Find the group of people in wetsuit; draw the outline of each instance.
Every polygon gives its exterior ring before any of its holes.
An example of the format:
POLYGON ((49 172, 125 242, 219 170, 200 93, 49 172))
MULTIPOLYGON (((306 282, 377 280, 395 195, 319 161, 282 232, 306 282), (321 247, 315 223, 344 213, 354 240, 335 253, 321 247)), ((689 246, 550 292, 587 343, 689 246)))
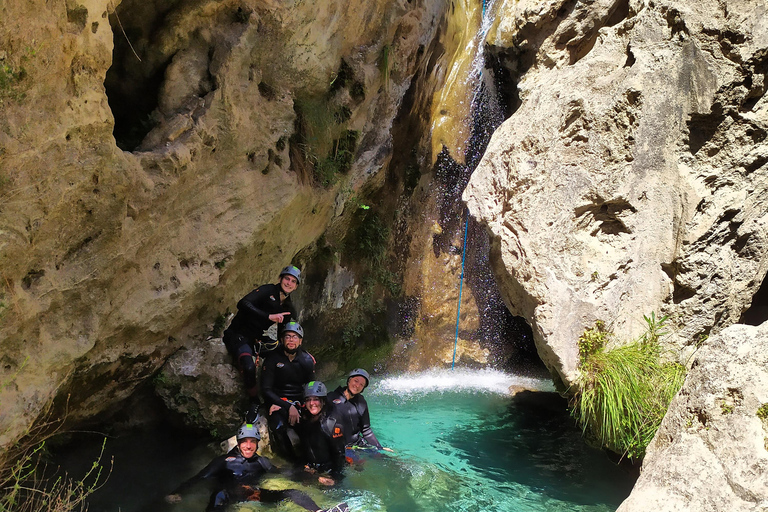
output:
POLYGON ((300 283, 301 273, 296 266, 287 266, 281 271, 278 283, 262 285, 245 296, 237 304, 237 312, 223 336, 223 341, 241 374, 249 401, 244 423, 236 434, 237 445, 226 454, 218 457, 165 499, 171 503, 181 501, 180 492, 203 480, 214 480, 218 487, 211 497, 207 510, 223 510, 231 503, 246 501, 276 502, 287 499, 312 512, 343 512, 349 509, 344 502, 324 511, 305 493, 295 489, 269 490, 259 487, 258 483, 264 475, 278 470, 268 459, 257 454, 258 442, 261 438, 257 425, 259 418, 265 415, 273 451, 295 465, 289 472, 293 478, 301 481, 312 480, 328 486, 333 485, 342 478, 345 465, 356 462, 358 449, 393 451, 382 446, 371 428, 368 407, 362 393, 371 380, 368 372, 360 367, 348 373, 346 384, 329 393, 325 383, 315 380, 315 359, 302 348, 304 334, 290 296, 300 283), (270 330, 276 327, 277 331, 277 339, 270 337, 270 330), (258 368, 263 359, 259 379, 258 368))

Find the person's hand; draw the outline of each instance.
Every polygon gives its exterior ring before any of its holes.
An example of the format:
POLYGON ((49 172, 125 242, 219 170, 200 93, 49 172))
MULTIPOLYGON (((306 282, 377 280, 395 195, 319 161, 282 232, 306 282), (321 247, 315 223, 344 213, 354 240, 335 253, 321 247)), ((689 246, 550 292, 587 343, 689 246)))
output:
POLYGON ((382 450, 387 451, 393 453, 395 453, 393 449, 386 447, 382 447, 382 450))
POLYGON ((327 476, 319 476, 318 478, 318 482, 322 484, 322 485, 331 486, 335 484, 335 481, 331 478, 327 476))
POLYGON ((281 312, 283 313, 278 313, 272 314, 268 316, 269 320, 276 323, 282 323, 284 319, 284 317, 289 316, 292 314, 289 312, 281 312))
POLYGON ((165 497, 165 501, 170 504, 173 504, 178 503, 183 500, 179 494, 171 494, 166 496, 165 497))
POLYGON ((281 410, 282 408, 278 405, 273 404, 273 405, 270 406, 269 411, 269 415, 270 415, 275 412, 281 410))
POLYGON ((289 424, 292 426, 296 424, 300 421, 300 414, 296 407, 292 404, 289 409, 289 424))

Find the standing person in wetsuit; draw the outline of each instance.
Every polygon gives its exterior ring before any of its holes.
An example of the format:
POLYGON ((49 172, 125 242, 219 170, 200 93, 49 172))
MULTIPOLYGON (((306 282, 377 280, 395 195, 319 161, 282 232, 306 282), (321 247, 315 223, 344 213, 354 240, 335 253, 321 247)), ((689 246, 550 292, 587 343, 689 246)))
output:
POLYGON ((345 388, 340 386, 332 392, 328 393, 328 400, 333 408, 331 414, 342 424, 345 437, 345 443, 347 447, 371 447, 392 452, 390 448, 383 447, 376 437, 370 423, 370 417, 367 403, 362 394, 365 388, 369 385, 370 379, 368 372, 361 368, 349 372, 345 388))
POLYGON ((297 287, 300 282, 300 271, 297 267, 289 265, 282 270, 277 284, 265 284, 252 291, 240 300, 237 305, 238 311, 223 334, 223 340, 237 367, 243 376, 244 384, 250 400, 250 406, 246 416, 246 422, 255 423, 260 402, 257 376, 258 358, 275 349, 279 343, 264 332, 276 323, 279 331, 291 320, 298 320, 297 313, 291 301, 290 295, 297 287))
POLYGON ((345 447, 343 427, 334 417, 329 415, 330 407, 326 404, 327 394, 327 387, 321 381, 311 381, 304 388, 304 411, 301 423, 298 428, 302 449, 302 462, 306 471, 312 474, 319 474, 318 481, 324 485, 333 485, 343 477, 343 469, 346 462, 345 457, 345 447))
POLYGON ((217 457, 212 461, 195 476, 183 483, 165 499, 170 503, 177 503, 182 500, 180 493, 203 480, 215 479, 218 488, 212 495, 206 511, 223 511, 231 503, 250 501, 258 501, 268 503, 275 503, 288 499, 307 510, 314 512, 346 512, 347 504, 343 503, 326 510, 321 509, 306 493, 295 489, 274 490, 257 487, 264 474, 277 472, 277 468, 266 458, 259 456, 256 452, 260 436, 256 427, 251 424, 245 424, 238 430, 236 438, 238 444, 229 453, 217 457))
POLYGON ((261 374, 261 386, 266 403, 269 408, 268 423, 273 448, 281 455, 291 461, 297 457, 288 432, 300 422, 300 411, 304 385, 314 379, 315 360, 309 353, 303 350, 302 345, 304 334, 302 327, 297 322, 289 322, 285 327, 282 334, 282 344, 280 348, 272 352, 265 358, 261 374))

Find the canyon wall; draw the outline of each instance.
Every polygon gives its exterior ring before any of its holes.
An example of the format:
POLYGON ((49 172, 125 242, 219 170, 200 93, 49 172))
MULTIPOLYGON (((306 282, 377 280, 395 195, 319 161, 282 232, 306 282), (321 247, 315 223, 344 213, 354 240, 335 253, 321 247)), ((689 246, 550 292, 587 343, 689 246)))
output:
POLYGON ((446 6, 436 2, 385 0, 372 2, 234 1, 34 0, 1 4, 0 21, 0 248, 1 290, 0 446, 13 441, 55 401, 55 414, 75 423, 121 403, 186 341, 202 338, 239 298, 257 285, 275 280, 277 272, 343 217, 347 203, 365 186, 384 180, 382 171, 393 155, 391 128, 412 79, 432 57, 427 50, 438 34, 446 6))

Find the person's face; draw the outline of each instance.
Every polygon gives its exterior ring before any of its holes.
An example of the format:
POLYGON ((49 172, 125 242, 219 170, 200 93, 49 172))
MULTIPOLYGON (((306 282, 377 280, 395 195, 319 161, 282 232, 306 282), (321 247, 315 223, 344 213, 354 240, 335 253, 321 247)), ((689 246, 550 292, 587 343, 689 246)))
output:
POLYGON ((249 458, 253 457, 256 453, 258 446, 257 439, 248 437, 250 438, 245 438, 239 441, 238 445, 241 453, 245 458, 249 458))
POLYGON ((302 338, 298 336, 296 332, 288 331, 283 337, 283 341, 285 349, 289 353, 294 353, 299 347, 302 343, 302 338))
POLYGON ((297 288, 298 284, 297 279, 293 276, 286 274, 281 277, 280 282, 281 287, 284 293, 289 294, 297 288))
POLYGON ((314 416, 318 415, 322 411, 323 405, 322 399, 318 397, 307 397, 305 400, 305 407, 310 414, 314 416))
POLYGON ((347 386, 350 392, 354 395, 360 394, 364 390, 366 383, 365 377, 360 376, 355 376, 348 379, 347 386))

